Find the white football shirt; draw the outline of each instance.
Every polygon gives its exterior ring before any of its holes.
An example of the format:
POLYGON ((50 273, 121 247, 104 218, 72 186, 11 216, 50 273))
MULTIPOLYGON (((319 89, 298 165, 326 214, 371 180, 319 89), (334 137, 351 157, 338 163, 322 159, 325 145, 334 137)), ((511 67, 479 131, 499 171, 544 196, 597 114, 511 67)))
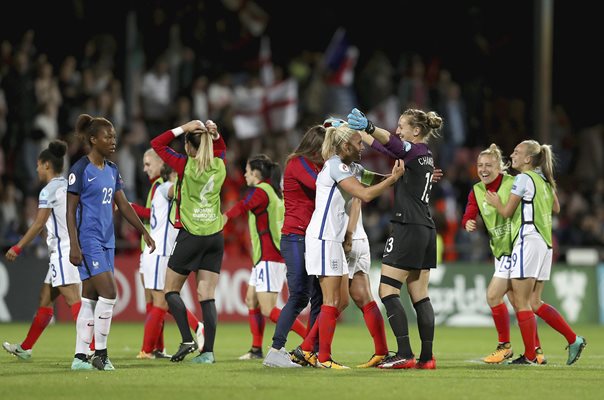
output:
MULTIPOLYGON (((346 203, 351 199, 350 195, 338 187, 339 182, 350 177, 355 177, 360 180, 364 169, 360 164, 352 163, 348 166, 342 162, 339 156, 333 156, 325 162, 323 168, 317 176, 316 185, 315 208, 308 227, 305 234, 321 240, 329 240, 343 242, 349 217, 346 211, 346 203)), ((359 222, 362 227, 362 218, 359 218, 359 222)))

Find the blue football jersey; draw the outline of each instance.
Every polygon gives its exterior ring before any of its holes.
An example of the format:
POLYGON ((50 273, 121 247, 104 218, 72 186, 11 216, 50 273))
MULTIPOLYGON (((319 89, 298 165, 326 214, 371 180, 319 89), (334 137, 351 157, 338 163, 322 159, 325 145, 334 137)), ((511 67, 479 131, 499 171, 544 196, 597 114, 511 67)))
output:
POLYGON ((76 218, 79 240, 82 251, 86 253, 103 248, 115 248, 115 242, 113 216, 113 199, 116 192, 122 189, 123 182, 116 165, 109 161, 105 161, 102 170, 90 162, 88 157, 84 156, 73 165, 70 171, 68 179, 68 192, 79 195, 79 203, 76 218))

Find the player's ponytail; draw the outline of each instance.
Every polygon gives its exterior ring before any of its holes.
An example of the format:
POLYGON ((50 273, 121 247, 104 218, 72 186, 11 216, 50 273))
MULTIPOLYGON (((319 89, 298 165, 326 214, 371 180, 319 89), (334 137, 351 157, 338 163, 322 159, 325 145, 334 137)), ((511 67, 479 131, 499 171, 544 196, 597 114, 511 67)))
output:
POLYGON ((81 114, 78 118, 76 122, 75 128, 75 132, 78 137, 88 145, 92 146, 91 137, 96 136, 103 129, 114 130, 113 124, 108 120, 104 118, 100 117, 93 117, 87 114, 81 114))
POLYGON ((340 152, 342 144, 348 142, 352 136, 356 131, 350 128, 347 123, 343 123, 337 127, 332 126, 327 128, 324 141, 323 141, 321 153, 323 158, 325 161, 332 157, 340 152))
POLYGON ((554 190, 556 190, 556 182, 554 177, 555 157, 550 145, 540 144, 534 140, 526 140, 520 143, 526 145, 527 153, 531 158, 531 169, 540 168, 543 174, 554 190))
POLYGON ((282 198, 281 179, 281 169, 279 165, 271 160, 266 154, 258 154, 247 160, 251 171, 255 170, 259 172, 262 180, 267 180, 279 198, 282 198))
POLYGON ((48 147, 39 154, 38 159, 41 162, 50 162, 52 168, 55 173, 60 173, 63 171, 64 161, 64 157, 66 153, 67 149, 67 145, 64 141, 56 140, 49 143, 48 147))
POLYGON ((211 134, 207 129, 203 128, 185 134, 185 140, 196 152, 194 157, 197 165, 197 173, 200 174, 209 169, 213 161, 214 156, 213 153, 213 143, 211 134))
POLYGON ((435 111, 425 112, 419 109, 408 109, 401 114, 407 117, 408 122, 411 127, 418 128, 420 129, 419 137, 427 142, 432 137, 440 137, 440 131, 443 125, 443 120, 435 111))

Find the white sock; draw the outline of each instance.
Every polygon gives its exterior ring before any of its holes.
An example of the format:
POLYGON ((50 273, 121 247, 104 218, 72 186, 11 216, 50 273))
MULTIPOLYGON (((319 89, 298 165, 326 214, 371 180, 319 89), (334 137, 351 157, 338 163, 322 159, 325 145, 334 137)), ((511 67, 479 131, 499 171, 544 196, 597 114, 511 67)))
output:
POLYGON ((95 305, 97 304, 97 301, 85 298, 81 298, 81 307, 76 322, 76 339, 75 354, 85 354, 88 352, 90 344, 92 340, 95 325, 94 320, 95 305))
POLYGON ((95 322, 94 326, 95 342, 95 350, 103 350, 107 348, 107 338, 110 331, 113 309, 117 299, 109 299, 98 296, 98 302, 95 309, 94 316, 95 322))

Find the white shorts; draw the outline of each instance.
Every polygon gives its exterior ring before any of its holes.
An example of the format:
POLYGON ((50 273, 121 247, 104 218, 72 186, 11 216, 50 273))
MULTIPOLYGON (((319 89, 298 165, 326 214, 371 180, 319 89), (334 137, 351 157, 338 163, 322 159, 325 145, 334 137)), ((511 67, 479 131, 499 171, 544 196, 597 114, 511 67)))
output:
POLYGON ((305 261, 307 274, 313 276, 341 276, 348 275, 348 265, 346 261, 344 250, 341 242, 332 241, 306 237, 305 242, 305 261))
POLYGON ((355 273, 360 272, 367 274, 369 274, 371 262, 370 259, 370 250, 369 243, 367 237, 362 239, 354 239, 352 242, 352 248, 351 252, 347 255, 346 260, 348 265, 349 273, 348 271, 349 279, 353 279, 355 273))
POLYGON ((256 292, 274 292, 279 293, 283 287, 286 279, 286 267, 285 263, 270 261, 260 261, 252 270, 249 281, 249 285, 255 287, 256 292))
POLYGON ((506 280, 510 279, 510 275, 512 266, 512 257, 504 255, 499 258, 500 259, 494 258, 494 266, 495 268, 493 276, 499 278, 506 279, 506 280))
POLYGON ((532 235, 519 239, 513 250, 512 257, 512 265, 510 278, 534 278, 539 281, 546 281, 550 279, 551 268, 552 264, 552 249, 548 248, 544 240, 538 235, 532 235))
POLYGON ((45 278, 44 283, 49 284, 53 287, 63 286, 65 285, 81 283, 80 275, 77 267, 71 264, 68 257, 59 258, 58 255, 51 255, 49 265, 49 269, 45 278))
POLYGON ((145 252, 142 256, 142 264, 144 287, 146 289, 159 290, 163 290, 165 285, 165 278, 169 257, 170 256, 162 256, 145 252))
POLYGON ((143 267, 143 258, 144 252, 141 252, 139 259, 139 274, 143 275, 144 274, 143 267))

